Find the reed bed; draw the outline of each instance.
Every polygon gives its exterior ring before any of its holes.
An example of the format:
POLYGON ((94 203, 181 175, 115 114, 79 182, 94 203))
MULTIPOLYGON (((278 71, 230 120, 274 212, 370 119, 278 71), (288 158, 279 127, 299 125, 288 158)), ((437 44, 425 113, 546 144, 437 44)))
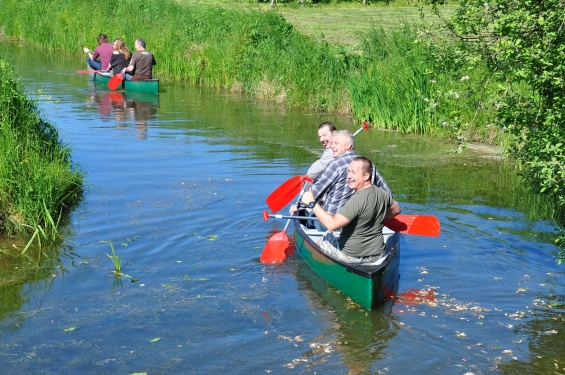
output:
POLYGON ((476 112, 478 100, 469 88, 469 82, 461 82, 454 72, 437 71, 427 49, 415 42, 418 31, 405 26, 385 32, 375 27, 366 33, 360 48, 330 44, 301 34, 280 15, 272 11, 253 11, 246 7, 212 5, 190 2, 181 4, 168 0, 155 0, 148 2, 125 0, 92 4, 76 0, 54 0, 48 4, 31 0, 6 0, 0 11, 0 24, 6 34, 47 49, 77 55, 77 69, 84 68, 82 46, 93 48, 98 33, 103 32, 112 39, 121 36, 131 48, 138 36, 147 41, 147 49, 155 54, 157 63, 154 74, 162 78, 185 81, 245 93, 259 99, 275 101, 288 106, 346 114, 351 113, 356 119, 369 121, 380 127, 409 132, 432 134, 477 141, 495 141, 494 129, 487 129, 489 111, 476 112))
POLYGON ((78 202, 82 194, 83 175, 71 162, 69 147, 60 143, 58 133, 55 127, 43 120, 33 102, 27 99, 9 63, 0 58, 0 154, 2 162, 0 162, 0 233, 12 234, 19 233, 33 233, 32 240, 37 240, 40 244, 53 242, 57 236, 57 231, 60 218, 65 209, 78 202))

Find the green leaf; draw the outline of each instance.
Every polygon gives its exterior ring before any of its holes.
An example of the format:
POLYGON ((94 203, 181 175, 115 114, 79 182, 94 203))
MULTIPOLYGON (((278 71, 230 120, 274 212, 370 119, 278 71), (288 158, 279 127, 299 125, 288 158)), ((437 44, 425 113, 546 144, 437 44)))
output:
POLYGON ((63 330, 66 332, 68 332, 76 330, 77 327, 70 327, 63 330))
POLYGON ((158 337, 155 338, 149 341, 153 343, 154 342, 160 341, 162 339, 158 337))

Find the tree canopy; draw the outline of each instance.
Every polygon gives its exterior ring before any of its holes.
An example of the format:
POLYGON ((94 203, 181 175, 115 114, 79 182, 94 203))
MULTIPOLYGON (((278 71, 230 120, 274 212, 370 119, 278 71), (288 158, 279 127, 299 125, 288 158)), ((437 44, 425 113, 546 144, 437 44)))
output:
MULTIPOLYGON (((560 208, 556 218, 561 226, 565 225, 564 213, 565 204, 565 0, 499 0, 495 1, 475 0, 461 0, 459 9, 446 24, 457 40, 455 50, 461 55, 456 61, 470 69, 479 64, 485 64, 489 73, 487 79, 497 83, 497 89, 490 93, 490 101, 496 109, 496 124, 511 135, 511 142, 508 146, 508 151, 520 164, 523 177, 534 191, 551 196, 560 208)), ((565 237, 563 235, 556 241, 562 245, 565 237)))

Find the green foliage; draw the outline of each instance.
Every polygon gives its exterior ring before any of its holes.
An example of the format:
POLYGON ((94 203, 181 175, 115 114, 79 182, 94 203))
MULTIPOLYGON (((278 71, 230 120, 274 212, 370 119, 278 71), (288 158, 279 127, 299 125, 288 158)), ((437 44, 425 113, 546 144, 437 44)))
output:
POLYGON ((348 108, 344 82, 347 71, 347 62, 331 47, 317 42, 300 34, 277 13, 240 10, 200 4, 181 5, 170 0, 155 0, 148 2, 121 0, 114 2, 101 2, 95 7, 86 2, 74 0, 56 0, 47 4, 30 0, 6 0, 0 10, 0 21, 5 33, 44 48, 69 52, 83 58, 82 47, 89 46, 93 49, 98 33, 103 32, 111 38, 122 37, 131 49, 135 39, 141 36, 147 41, 147 49, 155 54, 157 61, 155 74, 161 77, 181 80, 243 92, 261 99, 275 100, 296 107, 304 107, 343 112, 348 108), (94 29, 92 20, 96 20, 94 29))
POLYGON ((350 77, 347 84, 355 117, 376 123, 380 127, 410 132, 432 134, 456 138, 461 145, 469 140, 495 142, 499 133, 492 125, 493 119, 492 109, 486 107, 482 98, 486 73, 484 66, 473 70, 464 69, 453 52, 452 43, 444 35, 431 32, 433 25, 423 22, 416 27, 404 23, 395 31, 387 33, 382 29, 374 28, 363 40, 362 48, 363 52, 356 74, 350 77))
POLYGON ((112 254, 112 255, 107 254, 108 258, 111 260, 114 265, 116 275, 121 276, 122 276, 121 271, 121 257, 116 254, 113 245, 113 244, 110 240, 109 244, 111 248, 112 254))
MULTIPOLYGON (((509 151, 522 165, 522 174, 532 190, 550 196, 560 206, 565 206, 565 156, 563 144, 565 137, 565 59, 565 30, 563 26, 563 0, 520 1, 516 0, 500 0, 494 3, 474 0, 464 0, 447 27, 460 39, 457 48, 461 57, 461 64, 472 69, 483 61, 492 74, 490 78, 497 84, 497 90, 489 93, 490 99, 497 107, 496 124, 511 135, 512 140, 508 147, 509 151)), ((563 209, 556 219, 561 225, 565 224, 562 215, 563 209)), ((558 243, 563 244, 562 238, 558 243)), ((562 252, 561 259, 565 257, 562 252)))
POLYGON ((56 237, 57 227, 63 210, 76 203, 81 198, 83 175, 73 168, 70 158, 70 148, 60 143, 58 133, 55 127, 41 119, 35 105, 27 99, 9 64, 0 58, 0 153, 2 162, 0 164, 0 232, 34 232, 32 239, 36 238, 41 245, 41 239, 51 243, 56 237))

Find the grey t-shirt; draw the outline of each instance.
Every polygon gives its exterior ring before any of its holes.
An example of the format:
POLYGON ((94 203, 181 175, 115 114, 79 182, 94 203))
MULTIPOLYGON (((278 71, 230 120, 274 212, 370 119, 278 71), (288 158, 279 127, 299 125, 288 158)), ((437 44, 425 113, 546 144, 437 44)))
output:
POLYGON ((333 160, 333 152, 331 148, 327 148, 329 149, 325 149, 321 157, 313 163, 309 169, 308 168, 307 174, 310 178, 315 179, 320 176, 329 162, 333 160))
POLYGON ((379 255, 383 253, 386 247, 383 240, 382 231, 383 223, 387 210, 394 202, 389 193, 382 189, 373 185, 357 191, 338 212, 340 214, 350 220, 350 223, 343 227, 340 236, 340 242, 343 252, 348 255, 354 257, 361 257, 379 255))

